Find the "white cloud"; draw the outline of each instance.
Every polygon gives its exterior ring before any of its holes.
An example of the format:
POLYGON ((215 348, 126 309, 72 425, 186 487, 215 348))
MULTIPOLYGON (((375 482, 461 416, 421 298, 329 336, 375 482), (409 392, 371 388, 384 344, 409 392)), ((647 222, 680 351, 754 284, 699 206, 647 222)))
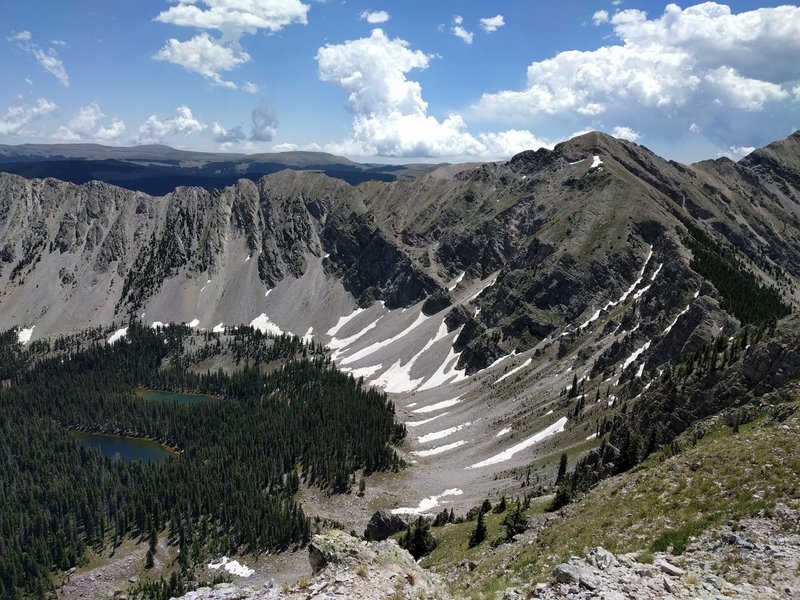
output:
POLYGON ((480 140, 486 147, 484 154, 492 157, 507 158, 525 150, 536 150, 544 147, 552 150, 554 144, 552 141, 538 137, 529 131, 525 130, 509 129, 511 130, 493 133, 482 133, 478 136, 480 140))
POLYGON ((463 26, 463 17, 456 15, 453 19, 453 25, 451 29, 451 33, 457 37, 461 39, 468 44, 472 44, 473 40, 473 33, 467 30, 463 26))
POLYGON ((235 68, 249 61, 251 57, 241 46, 240 39, 244 33, 254 34, 261 30, 275 33, 294 23, 307 24, 307 14, 310 6, 297 0, 173 0, 175 5, 157 15, 155 20, 167 24, 197 28, 205 31, 186 41, 170 39, 154 58, 174 63, 204 76, 215 85, 255 93, 257 86, 249 82, 240 85, 223 79, 221 73, 235 68), (215 39, 208 34, 207 30, 220 31, 220 37, 215 39))
POLYGON ((274 145, 271 149, 274 152, 288 152, 295 151, 299 148, 296 144, 290 143, 283 143, 274 145))
POLYGON ((121 119, 114 117, 109 124, 105 125, 100 121, 106 118, 97 103, 95 102, 80 108, 67 125, 60 126, 54 136, 65 141, 86 141, 109 142, 119 139, 125 131, 125 124, 121 119))
POLYGON ((217 122, 213 122, 211 126, 212 136, 213 141, 226 147, 236 142, 246 139, 246 136, 242 129, 241 125, 228 129, 225 128, 217 122))
MULTIPOLYGON (((788 126, 792 90, 800 78, 800 7, 784 6, 733 14, 728 6, 708 2, 683 9, 670 3, 661 15, 650 19, 645 12, 635 9, 621 10, 608 18, 620 43, 586 51, 566 51, 528 65, 526 86, 520 90, 505 90, 484 94, 472 110, 482 118, 529 124, 563 122, 575 126, 603 127, 597 119, 602 115, 604 121, 626 120, 636 130, 658 131, 665 137, 679 136, 693 123, 718 147, 742 146, 766 135, 763 114, 769 107, 774 135, 780 135, 788 126)), ((604 21, 607 15, 598 10, 594 20, 604 21)))
POLYGON ((608 11, 604 10, 598 10, 593 14, 592 19, 594 25, 598 26, 605 23, 609 22, 609 15, 608 11))
POLYGON ((6 38, 10 41, 29 41, 33 38, 31 32, 27 30, 23 30, 6 38))
POLYGON ((245 81, 241 86, 242 90, 248 93, 254 94, 261 90, 261 86, 249 81, 245 81))
POLYGON ((17 46, 34 57, 44 70, 48 72, 56 78, 65 87, 69 87, 69 77, 61 59, 53 47, 46 50, 32 42, 32 35, 30 31, 24 30, 6 38, 10 41, 16 43, 17 46))
POLYGON ((375 11, 370 11, 366 10, 361 13, 360 18, 366 21, 371 24, 378 24, 386 22, 391 18, 388 12, 383 10, 375 11))
POLYGON ((480 23, 481 28, 488 33, 491 33, 496 31, 501 27, 505 25, 504 17, 501 13, 493 17, 481 18, 480 23))
POLYGON ((272 141, 277 133, 278 121, 274 112, 269 109, 266 103, 262 102, 251 111, 251 119, 252 120, 250 141, 263 142, 272 141))
POLYGON ((612 131, 612 135, 615 137, 635 142, 642 136, 639 132, 629 127, 623 126, 615 126, 612 131))
POLYGON ((181 66, 188 70, 201 74, 209 80, 212 84, 235 89, 238 85, 222 78, 220 72, 228 71, 250 60, 250 55, 234 46, 226 46, 211 38, 208 33, 203 32, 185 42, 181 42, 174 38, 167 41, 166 45, 153 57, 159 60, 164 60, 181 66))
POLYGON ((236 39, 244 33, 254 34, 261 29, 276 33, 292 23, 307 24, 307 14, 310 6, 296 0, 177 0, 176 4, 156 17, 157 21, 168 24, 220 31, 226 39, 236 39))
POLYGON ((155 115, 150 115, 146 120, 139 128, 138 143, 145 144, 161 143, 166 136, 179 134, 184 135, 188 135, 201 132, 207 128, 206 124, 195 118, 190 108, 185 105, 181 105, 176 109, 176 113, 174 117, 164 120, 155 115))
POLYGON ((719 151, 718 156, 722 157, 726 157, 734 160, 738 160, 749 154, 755 150, 755 147, 745 146, 731 146, 726 149, 719 151))
POLYGON ((17 135, 30 123, 56 111, 58 107, 55 102, 42 98, 38 98, 34 104, 30 105, 23 101, 21 97, 17 102, 7 108, 6 112, 0 120, 0 135, 7 136, 17 135))
POLYGON ((449 156, 498 156, 507 157, 523 147, 531 146, 541 147, 541 142, 528 132, 513 131, 475 136, 468 131, 466 123, 461 115, 451 114, 442 120, 428 114, 428 104, 423 98, 420 83, 407 79, 407 74, 414 69, 426 69, 434 56, 410 48, 408 42, 399 38, 391 39, 380 29, 374 29, 369 37, 347 41, 341 44, 329 44, 319 49, 317 55, 320 78, 341 87, 348 95, 349 108, 354 114, 351 134, 346 140, 326 145, 327 151, 353 156, 430 157, 449 156))

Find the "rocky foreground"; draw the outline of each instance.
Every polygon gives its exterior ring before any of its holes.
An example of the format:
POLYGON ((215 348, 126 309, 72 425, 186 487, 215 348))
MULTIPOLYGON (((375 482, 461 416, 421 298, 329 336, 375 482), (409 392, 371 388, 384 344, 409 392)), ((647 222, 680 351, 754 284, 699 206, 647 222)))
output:
MULTIPOLYGON (((780 599, 800 597, 800 511, 780 503, 770 515, 749 519, 705 533, 692 541, 681 555, 632 553, 616 555, 601 547, 590 549, 584 558, 574 557, 554 569, 551 581, 510 588, 497 593, 496 600, 520 600, 524 598, 592 600, 652 600, 670 598, 687 598, 704 600, 747 599, 780 599)), ((310 547, 309 557, 314 575, 290 586, 255 589, 223 584, 190 592, 179 600, 332 599, 336 598, 383 599, 448 599, 453 597, 439 576, 418 566, 410 555, 393 541, 363 542, 339 530, 315 537, 310 547)))
POLYGON ((507 589, 498 596, 504 600, 527 598, 558 599, 645 600, 669 598, 689 598, 703 600, 800 598, 800 512, 780 503, 770 517, 745 519, 731 526, 707 532, 690 543, 685 552, 679 556, 663 553, 647 555, 633 553, 616 556, 600 546, 590 550, 584 558, 574 557, 554 568, 553 581, 519 589, 507 589))
POLYGON ((217 600, 318 599, 355 598, 367 600, 379 600, 387 598, 425 598, 431 600, 448 600, 452 598, 440 577, 418 566, 410 554, 399 547, 393 539, 380 542, 364 542, 341 531, 336 530, 324 535, 315 536, 309 548, 309 558, 314 575, 309 579, 301 579, 293 586, 262 588, 240 588, 231 584, 220 584, 212 588, 202 588, 184 595, 181 600, 217 600))

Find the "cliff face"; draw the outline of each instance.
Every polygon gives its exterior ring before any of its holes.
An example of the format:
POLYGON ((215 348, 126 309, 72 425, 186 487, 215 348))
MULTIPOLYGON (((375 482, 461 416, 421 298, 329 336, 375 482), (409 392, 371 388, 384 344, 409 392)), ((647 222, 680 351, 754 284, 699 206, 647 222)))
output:
MULTIPOLYGON (((402 309, 428 299, 426 314, 456 305, 448 324, 461 329, 454 349, 459 353, 458 367, 473 373, 509 352, 534 348, 547 338, 565 332, 564 348, 594 327, 579 327, 599 309, 615 307, 639 275, 653 288, 636 308, 643 332, 683 308, 686 298, 702 286, 702 278, 691 269, 687 232, 701 231, 764 285, 777 285, 788 298, 800 269, 800 168, 797 157, 798 134, 759 150, 737 164, 723 159, 686 166, 664 160, 635 144, 592 132, 559 145, 552 151, 523 152, 504 164, 485 164, 446 179, 425 176, 405 182, 369 182, 355 187, 312 172, 283 171, 254 182, 243 180, 226 189, 179 188, 165 196, 153 197, 96 182, 78 186, 49 179, 37 181, 0 173, 0 327, 37 327, 33 337, 137 316, 147 321, 196 321, 202 327, 251 321, 263 313, 293 332, 330 330, 342 306, 355 304, 363 308, 381 300, 387 309, 402 309), (270 290, 296 281, 291 289, 308 299, 293 306, 288 294, 280 306, 272 306, 264 295, 270 290)), ((663 360, 698 336, 703 339, 734 325, 715 286, 704 286, 706 301, 693 309, 696 328, 658 348, 663 360)))

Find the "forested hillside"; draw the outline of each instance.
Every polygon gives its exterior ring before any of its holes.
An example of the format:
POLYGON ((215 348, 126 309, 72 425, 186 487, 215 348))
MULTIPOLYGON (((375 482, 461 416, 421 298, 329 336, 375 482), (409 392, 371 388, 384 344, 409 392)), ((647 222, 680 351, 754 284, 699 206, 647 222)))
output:
MULTIPOLYGON (((67 337, 50 346, 43 342, 24 352, 11 334, 0 337, 5 375, 14 387, 0 391, 0 543, 0 597, 8 598, 24 592, 37 596, 49 588, 48 573, 82 564, 86 548, 116 544, 127 536, 151 536, 165 529, 181 550, 180 561, 185 568, 211 551, 230 554, 276 550, 309 541, 310 521, 293 497, 300 480, 336 492, 345 490, 354 471, 397 469, 401 464, 390 444, 401 441, 405 430, 394 423, 394 407, 381 392, 363 389, 359 382, 338 372, 324 358, 292 361, 266 375, 254 365, 232 373, 193 374, 178 366, 191 330, 181 327, 153 330, 131 325, 123 341, 70 351, 67 337), (147 437, 179 450, 166 461, 150 465, 105 458, 70 435, 69 428, 147 437), (170 390, 190 390, 215 395, 214 399, 189 405, 148 401, 133 394, 138 386, 170 390)), ((256 348, 263 334, 246 329, 237 335, 234 348, 256 348)), ((304 344, 284 337, 271 344, 279 355, 304 344)), ((208 335, 204 348, 213 348, 216 336, 208 335)))

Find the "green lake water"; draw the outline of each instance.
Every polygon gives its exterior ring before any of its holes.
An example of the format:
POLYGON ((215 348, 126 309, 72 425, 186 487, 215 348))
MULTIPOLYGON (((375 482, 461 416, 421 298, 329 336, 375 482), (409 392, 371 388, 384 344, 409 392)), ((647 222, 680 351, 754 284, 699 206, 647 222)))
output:
POLYGON ((76 431, 70 432, 88 447, 97 448, 103 456, 114 457, 130 462, 138 460, 148 464, 164 461, 169 455, 169 451, 159 443, 149 439, 91 433, 76 431))

